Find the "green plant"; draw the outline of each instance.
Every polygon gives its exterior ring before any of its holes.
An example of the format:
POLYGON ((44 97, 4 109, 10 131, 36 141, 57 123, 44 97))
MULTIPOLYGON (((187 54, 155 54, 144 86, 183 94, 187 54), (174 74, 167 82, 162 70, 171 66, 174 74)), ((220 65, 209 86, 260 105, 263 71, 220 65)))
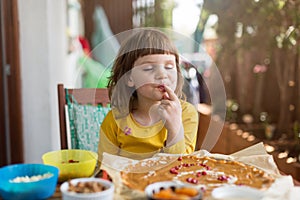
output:
POLYGON ((237 119, 237 112, 239 108, 239 104, 234 100, 232 99, 230 99, 226 101, 226 120, 231 122, 235 122, 237 119))
POLYGON ((295 121, 293 125, 293 129, 295 140, 299 142, 297 143, 300 143, 300 123, 297 121, 295 121))

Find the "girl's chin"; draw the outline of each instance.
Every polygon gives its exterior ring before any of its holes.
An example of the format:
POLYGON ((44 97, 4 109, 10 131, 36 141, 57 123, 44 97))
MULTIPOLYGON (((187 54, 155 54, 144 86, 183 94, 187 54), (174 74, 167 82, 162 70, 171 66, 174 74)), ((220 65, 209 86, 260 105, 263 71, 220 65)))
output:
POLYGON ((157 101, 161 101, 163 98, 163 94, 161 93, 159 94, 157 94, 153 95, 153 99, 155 99, 157 101))

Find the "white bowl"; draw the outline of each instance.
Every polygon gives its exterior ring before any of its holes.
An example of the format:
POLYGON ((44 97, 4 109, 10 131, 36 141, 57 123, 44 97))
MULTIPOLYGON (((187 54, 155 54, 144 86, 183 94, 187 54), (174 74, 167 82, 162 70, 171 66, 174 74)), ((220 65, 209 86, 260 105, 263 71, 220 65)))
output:
POLYGON ((201 190, 194 185, 190 184, 188 184, 178 181, 161 181, 163 182, 158 182, 148 185, 145 189, 145 193, 148 199, 152 200, 153 199, 153 194, 158 193, 160 190, 165 189, 172 188, 170 187, 177 188, 187 187, 190 188, 194 188, 198 190, 198 195, 195 195, 197 196, 189 198, 192 200, 198 200, 202 199, 202 194, 201 190))
POLYGON ((245 186, 225 186, 217 188, 216 188, 213 190, 211 196, 212 194, 213 199, 218 200, 218 199, 227 200, 235 199, 242 200, 259 200, 263 198, 263 192, 257 189, 245 186))
POLYGON ((62 193, 62 199, 65 200, 99 200, 97 199, 106 200, 113 200, 114 192, 114 184, 111 182, 107 180, 99 178, 80 178, 76 179, 72 179, 71 182, 74 185, 78 183, 79 182, 88 182, 95 181, 100 183, 108 189, 105 190, 100 192, 90 193, 80 193, 70 192, 68 191, 69 185, 69 184, 67 181, 62 184, 60 188, 60 189, 62 193))

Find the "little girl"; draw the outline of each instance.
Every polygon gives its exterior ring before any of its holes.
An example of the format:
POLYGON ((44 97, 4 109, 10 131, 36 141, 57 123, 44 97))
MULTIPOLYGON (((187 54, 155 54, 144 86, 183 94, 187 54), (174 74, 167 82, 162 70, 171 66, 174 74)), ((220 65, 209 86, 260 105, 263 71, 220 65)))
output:
POLYGON ((113 66, 111 76, 108 85, 112 110, 108 113, 101 126, 100 133, 100 139, 98 148, 99 160, 101 160, 103 152, 123 156, 134 159, 142 159, 150 157, 159 152, 162 152, 175 154, 192 153, 195 149, 198 124, 198 114, 194 106, 183 100, 182 88, 183 84, 183 78, 180 70, 179 61, 179 56, 176 48, 168 37, 161 31, 154 29, 140 29, 129 37, 121 46, 113 66))

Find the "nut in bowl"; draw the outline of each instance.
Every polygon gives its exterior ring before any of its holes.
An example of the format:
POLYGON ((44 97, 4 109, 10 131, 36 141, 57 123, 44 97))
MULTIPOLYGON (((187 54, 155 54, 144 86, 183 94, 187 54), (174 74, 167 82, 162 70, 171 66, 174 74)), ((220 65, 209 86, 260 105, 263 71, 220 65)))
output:
POLYGON ((171 200, 169 199, 184 200, 201 200, 202 198, 202 194, 201 190, 194 186, 195 185, 187 184, 177 181, 165 181, 163 182, 157 182, 149 185, 145 188, 145 192, 148 199, 152 200, 156 200, 160 199, 161 200, 166 199, 171 200))
POLYGON ((45 153, 42 157, 44 164, 47 164, 55 166, 60 169, 59 170, 59 182, 64 182, 64 181, 76 178, 88 177, 92 176, 95 170, 96 165, 98 156, 97 153, 91 151, 78 149, 67 149, 65 150, 61 150, 49 152, 45 153))
POLYGON ((10 165, 0 168, 0 195, 2 199, 24 200, 37 199, 46 199, 52 196, 55 191, 58 178, 59 169, 53 166, 41 164, 13 164, 15 165, 10 165))
POLYGON ((112 200, 114 195, 114 184, 111 182, 107 180, 99 178, 80 178, 76 179, 73 179, 69 181, 64 182, 61 186, 60 189, 62 193, 62 196, 63 200, 94 200, 98 199, 105 200, 112 200))

